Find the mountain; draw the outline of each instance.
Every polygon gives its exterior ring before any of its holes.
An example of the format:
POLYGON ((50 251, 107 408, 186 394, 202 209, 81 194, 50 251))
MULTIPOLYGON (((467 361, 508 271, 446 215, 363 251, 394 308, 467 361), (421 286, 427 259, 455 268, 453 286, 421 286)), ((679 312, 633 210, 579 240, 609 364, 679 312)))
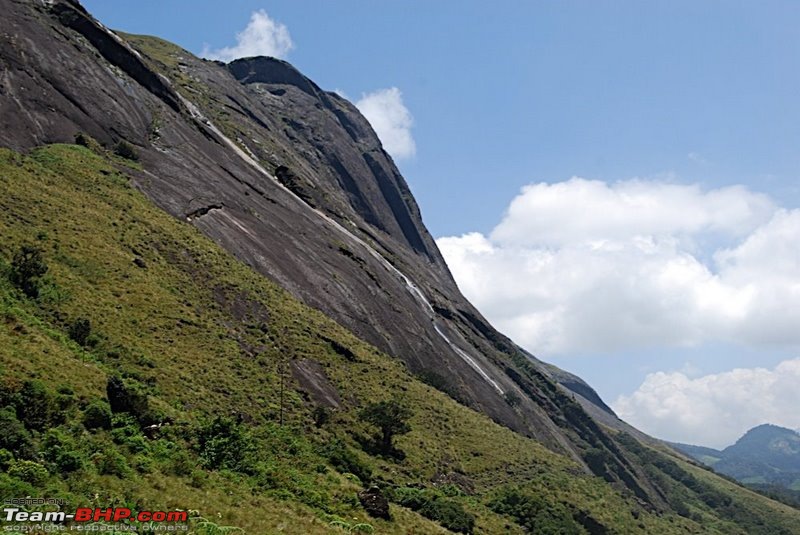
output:
POLYGON ((727 475, 747 484, 779 486, 800 492, 800 434, 790 429, 768 424, 764 424, 749 430, 734 444, 720 451, 701 447, 676 444, 679 449, 713 468, 719 473, 727 475))
MULTIPOLYGON (((73 0, 0 0, 0 146, 2 260, 0 264, 0 416, 7 431, 0 439, 0 489, 9 496, 55 493, 73 504, 127 503, 143 507, 192 509, 253 532, 320 533, 371 528, 383 533, 483 532, 646 533, 794 533, 800 514, 693 465, 664 445, 620 421, 586 382, 529 354, 493 328, 460 293, 423 221, 409 188, 368 123, 350 102, 322 89, 286 62, 261 56, 224 63, 203 60, 163 40, 109 31, 73 0), (373 437, 381 429, 396 429, 394 442, 373 437)), ((211 529, 197 519, 197 531, 211 529)))

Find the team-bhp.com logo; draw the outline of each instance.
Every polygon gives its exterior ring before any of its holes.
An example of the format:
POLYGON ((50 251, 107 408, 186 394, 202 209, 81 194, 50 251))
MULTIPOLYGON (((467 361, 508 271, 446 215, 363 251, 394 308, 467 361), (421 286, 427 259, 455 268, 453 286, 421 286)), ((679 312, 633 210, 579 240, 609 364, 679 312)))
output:
POLYGON ((40 532, 87 531, 188 531, 188 511, 143 511, 135 512, 128 508, 77 508, 73 514, 62 511, 26 511, 16 507, 6 507, 3 511, 2 519, 3 531, 8 532, 32 533, 40 532))
POLYGON ((14 508, 5 508, 5 520, 11 522, 29 522, 33 521, 56 522, 72 521, 77 523, 84 522, 118 522, 129 520, 140 522, 188 522, 188 513, 184 511, 142 511, 135 514, 130 508, 77 508, 74 514, 68 514, 62 511, 40 512, 29 512, 14 508))

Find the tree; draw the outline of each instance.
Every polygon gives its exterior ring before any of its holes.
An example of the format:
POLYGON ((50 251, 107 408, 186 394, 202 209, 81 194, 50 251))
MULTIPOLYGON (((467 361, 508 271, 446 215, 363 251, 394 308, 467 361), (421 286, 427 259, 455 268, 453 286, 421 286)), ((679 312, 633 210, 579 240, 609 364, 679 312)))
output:
POLYGON ((39 279, 48 271, 48 267, 42 257, 41 250, 33 246, 27 245, 23 245, 14 256, 12 262, 10 276, 11 282, 21 289, 28 297, 34 298, 38 296, 39 289, 38 285, 39 279))
POLYGON ((90 335, 91 335, 91 325, 90 320, 83 318, 79 318, 68 327, 68 336, 79 345, 86 346, 90 335))
POLYGON ((412 415, 411 410, 406 406, 396 401, 392 400, 370 404, 359 412, 359 416, 362 420, 371 424, 380 429, 380 435, 378 438, 380 450, 384 453, 390 453, 394 450, 393 443, 394 436, 407 433, 411 430, 408 421, 412 415))

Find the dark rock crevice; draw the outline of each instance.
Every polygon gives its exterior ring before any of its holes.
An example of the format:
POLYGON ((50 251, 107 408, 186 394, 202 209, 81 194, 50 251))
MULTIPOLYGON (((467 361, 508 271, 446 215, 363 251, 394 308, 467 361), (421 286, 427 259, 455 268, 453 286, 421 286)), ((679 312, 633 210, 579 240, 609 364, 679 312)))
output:
POLYGON ((366 223, 386 232, 386 228, 370 204, 364 201, 365 197, 358 184, 338 157, 334 155, 329 155, 328 160, 335 172, 335 176, 342 190, 346 192, 352 208, 363 218, 366 223))
POLYGON ((221 210, 225 206, 221 203, 213 203, 211 204, 202 206, 196 209, 192 210, 185 214, 186 219, 190 221, 198 217, 206 215, 213 210, 221 210))
POLYGON ((431 257, 426 245, 416 226, 412 215, 395 182, 373 155, 365 153, 363 157, 374 176, 381 192, 400 228, 406 240, 413 249, 419 253, 431 257))

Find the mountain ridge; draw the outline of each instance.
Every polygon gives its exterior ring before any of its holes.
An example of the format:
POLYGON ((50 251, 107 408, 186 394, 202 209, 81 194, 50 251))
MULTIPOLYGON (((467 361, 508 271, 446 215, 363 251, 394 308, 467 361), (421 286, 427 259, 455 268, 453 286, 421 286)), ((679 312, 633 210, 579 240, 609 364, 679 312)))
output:
POLYGON ((773 485, 793 490, 800 491, 800 434, 793 430, 771 424, 762 424, 749 430, 733 444, 721 450, 682 444, 673 444, 680 450, 713 468, 718 472, 734 478, 746 484, 773 485))

